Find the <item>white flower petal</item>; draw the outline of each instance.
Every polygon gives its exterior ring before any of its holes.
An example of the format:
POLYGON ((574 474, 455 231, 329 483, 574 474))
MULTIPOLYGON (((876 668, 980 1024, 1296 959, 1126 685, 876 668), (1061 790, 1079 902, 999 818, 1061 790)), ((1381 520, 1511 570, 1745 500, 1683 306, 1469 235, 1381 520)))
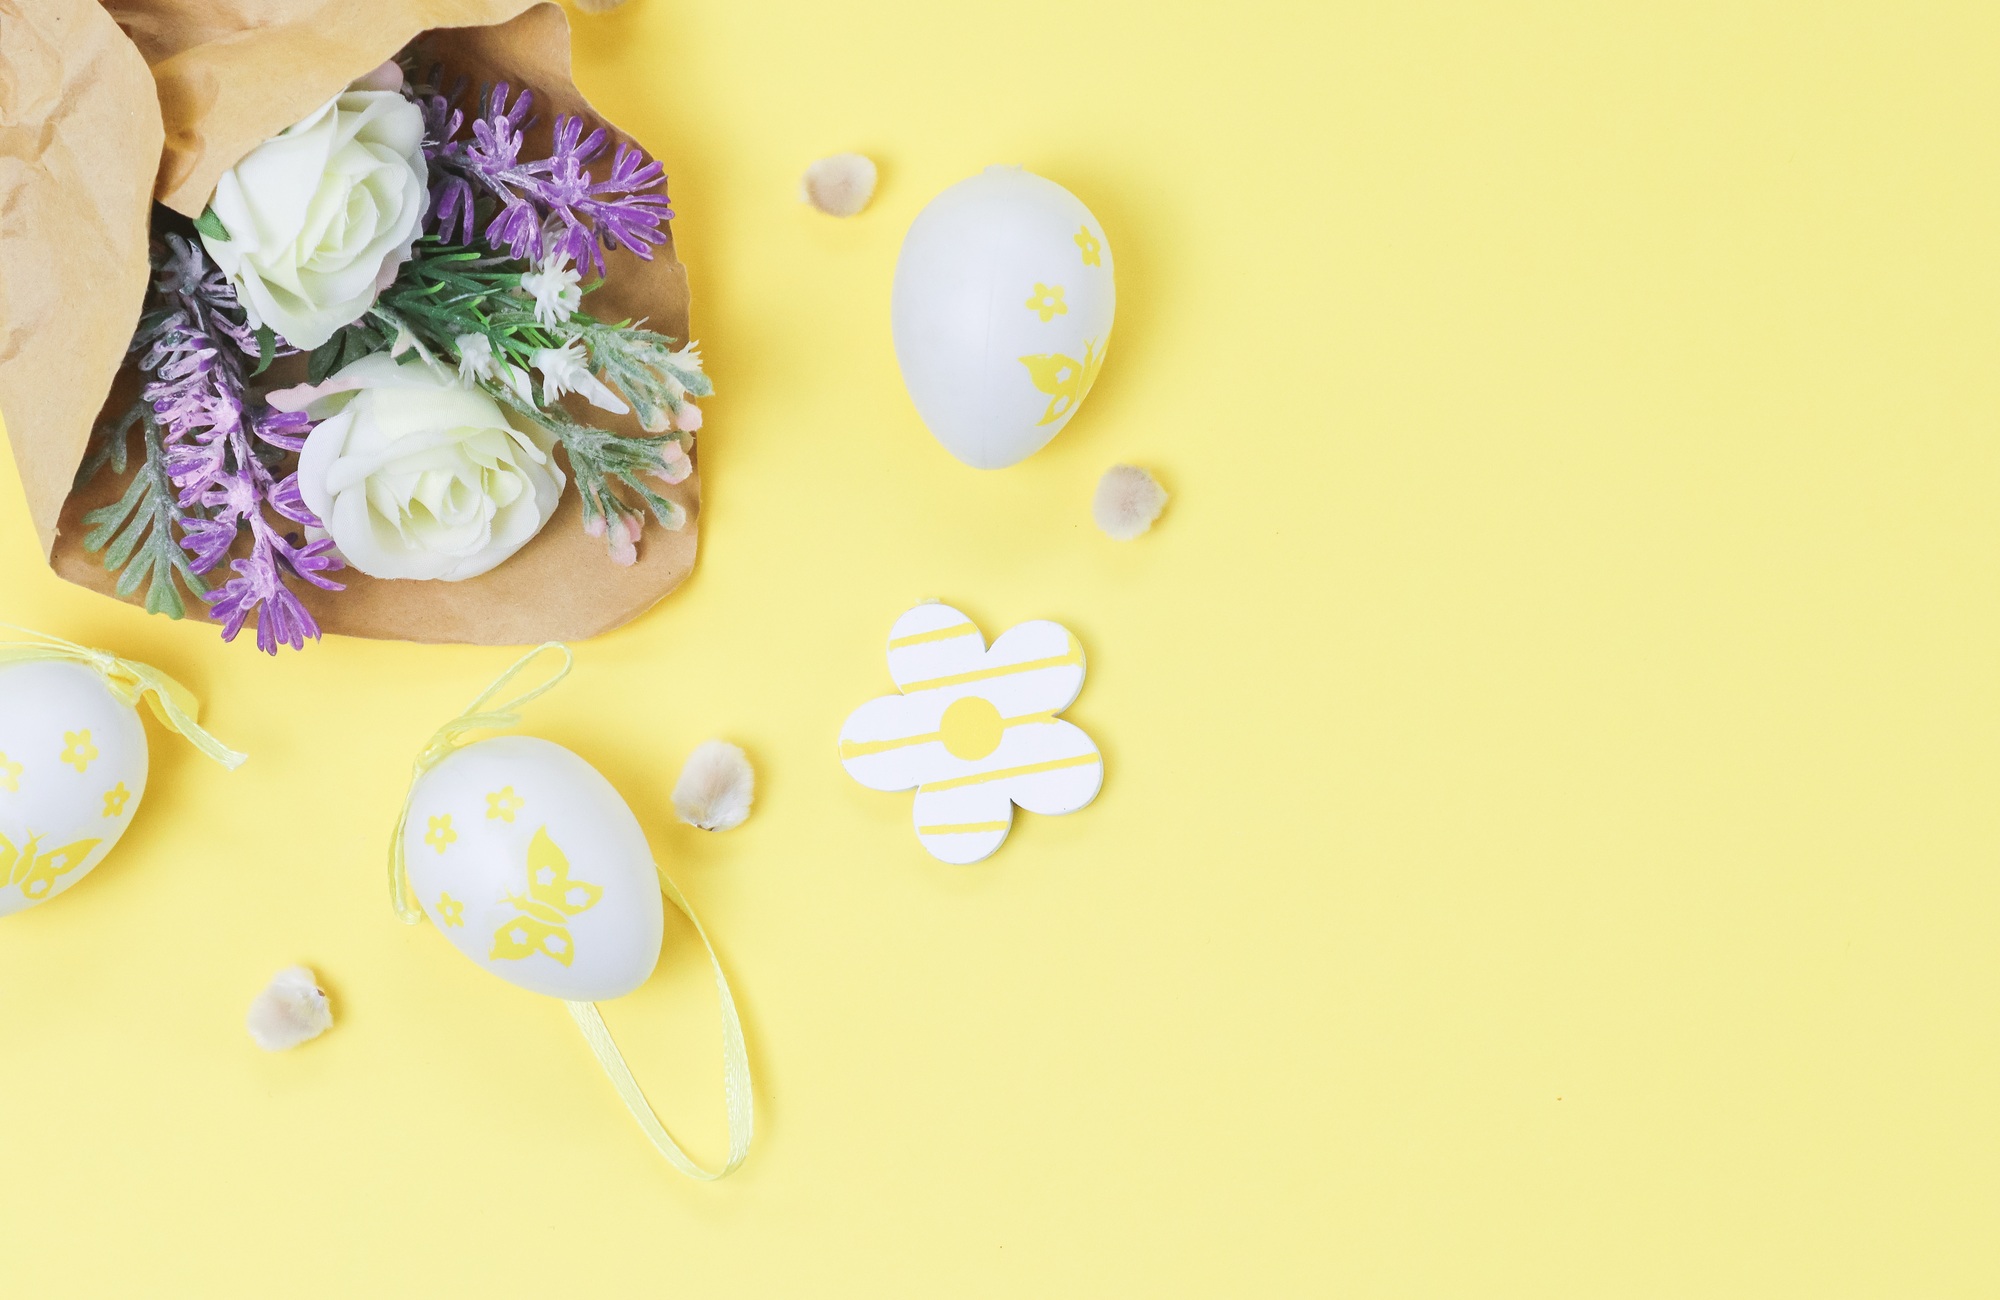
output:
POLYGON ((905 790, 940 773, 949 756, 940 740, 931 737, 937 729, 939 709, 934 701, 914 700, 902 694, 877 697, 854 710, 844 722, 838 741, 841 764, 851 777, 871 789, 890 792, 905 790), (907 744, 918 736, 926 739, 907 744))

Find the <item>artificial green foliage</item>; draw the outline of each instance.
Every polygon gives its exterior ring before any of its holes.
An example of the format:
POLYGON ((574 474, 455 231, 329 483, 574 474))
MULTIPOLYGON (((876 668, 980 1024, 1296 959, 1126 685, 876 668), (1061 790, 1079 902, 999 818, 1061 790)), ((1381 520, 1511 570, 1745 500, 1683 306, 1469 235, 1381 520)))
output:
POLYGON ((581 499, 586 527, 594 531, 596 522, 630 518, 635 513, 612 489, 613 483, 622 484, 640 497, 664 527, 677 531, 687 522, 683 508, 648 485, 641 476, 658 473, 663 465, 661 447, 676 441, 676 435, 620 436, 573 420, 561 411, 533 406, 505 387, 488 381, 481 386, 491 397, 545 426, 563 443, 581 499))
POLYGON ((143 401, 133 405, 116 424, 99 424, 93 427, 88 451, 73 480, 73 491, 83 487, 108 465, 114 473, 124 473, 128 460, 128 444, 130 431, 146 412, 143 401))
POLYGON ((255 369, 250 372, 253 377, 263 374, 270 366, 275 358, 277 342, 275 332, 268 324, 257 327, 256 335, 259 351, 259 359, 255 369))
POLYGON ((658 433, 668 429, 671 415, 688 397, 706 397, 712 394, 712 383, 701 370, 699 355, 691 345, 676 350, 673 339, 626 323, 607 325, 579 313, 571 319, 572 336, 584 341, 595 370, 602 379, 626 395, 645 429, 658 433))
POLYGON ((90 551, 104 551, 103 567, 118 575, 117 594, 127 597, 144 583, 146 610, 180 619, 186 610, 175 578, 197 597, 204 597, 209 589, 190 566, 189 557, 173 532, 183 515, 164 468, 164 452, 158 427, 143 403, 132 410, 107 436, 80 473, 80 481, 109 463, 115 472, 122 472, 126 463, 126 441, 134 419, 141 425, 145 457, 120 501, 85 514, 84 522, 90 527, 83 544, 90 551))

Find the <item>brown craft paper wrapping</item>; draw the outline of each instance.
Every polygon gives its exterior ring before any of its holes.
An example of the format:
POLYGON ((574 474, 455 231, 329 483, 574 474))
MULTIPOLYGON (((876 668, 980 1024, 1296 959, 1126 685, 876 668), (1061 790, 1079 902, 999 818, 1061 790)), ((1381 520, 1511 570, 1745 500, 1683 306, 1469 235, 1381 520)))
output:
POLYGON ((0 0, 0 402, 34 526, 45 553, 54 543, 59 512, 138 319, 149 276, 147 241, 152 187, 162 142, 161 116, 146 63, 95 0, 0 0))
MULTIPOLYGON (((520 0, 110 0, 102 6, 131 39, 127 43, 89 0, 0 0, 11 92, 17 24, 44 38, 47 89, 37 99, 1 101, 8 202, 0 229, 0 285, 9 350, 0 353, 0 400, 37 528, 58 574, 111 595, 115 580, 82 545, 85 512, 117 499, 127 481, 106 471, 72 494, 69 485, 136 323, 145 290, 146 181, 156 177, 159 200, 188 215, 199 214, 220 175, 246 154, 423 34, 421 65, 437 62, 472 86, 503 80, 535 90, 535 126, 528 132, 530 153, 546 149, 556 116, 579 113, 629 140, 592 110, 570 80, 568 22, 556 5, 520 0), (65 165, 24 180, 15 176, 13 136, 39 136, 65 165), (18 287, 49 271, 74 265, 74 275, 36 298, 18 287), (149 64, 157 89, 157 111, 132 93, 149 64), (78 247, 75 231, 93 222, 104 231, 78 247)), ((633 567, 613 566, 602 541, 582 533, 580 499, 573 487, 539 536, 487 575, 457 583, 377 580, 347 568, 335 575, 347 590, 330 594, 302 584, 299 592, 324 632, 415 641, 508 644, 591 637, 635 618, 682 582, 694 567, 699 477, 660 490, 685 508, 689 521, 676 533, 649 521, 633 567)), ((650 329, 687 339, 689 292, 670 237, 647 262, 622 249, 607 254, 608 280, 585 304, 601 319, 646 318, 650 329)), ((635 418, 591 411, 586 419, 625 434, 641 432, 635 418)), ((129 370, 114 395, 130 402, 129 370)))

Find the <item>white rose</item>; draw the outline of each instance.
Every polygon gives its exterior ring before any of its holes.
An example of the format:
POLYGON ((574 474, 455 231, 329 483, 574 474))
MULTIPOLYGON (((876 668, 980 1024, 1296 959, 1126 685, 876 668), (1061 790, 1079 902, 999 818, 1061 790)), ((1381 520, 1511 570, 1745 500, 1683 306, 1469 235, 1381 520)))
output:
POLYGON ((566 481, 553 456, 554 435, 526 420, 513 418, 488 396, 458 382, 450 373, 376 354, 343 369, 322 387, 332 395, 320 397, 308 409, 323 418, 304 443, 298 470, 300 493, 350 566, 379 578, 460 580, 488 572, 526 544, 552 516, 566 481))
POLYGON ((423 120, 418 108, 398 92, 351 89, 249 154, 219 180, 210 208, 230 237, 202 236, 205 248, 232 283, 253 325, 268 325, 291 346, 307 350, 323 343, 339 328, 363 316, 409 255, 427 205, 428 171, 422 152, 423 120))

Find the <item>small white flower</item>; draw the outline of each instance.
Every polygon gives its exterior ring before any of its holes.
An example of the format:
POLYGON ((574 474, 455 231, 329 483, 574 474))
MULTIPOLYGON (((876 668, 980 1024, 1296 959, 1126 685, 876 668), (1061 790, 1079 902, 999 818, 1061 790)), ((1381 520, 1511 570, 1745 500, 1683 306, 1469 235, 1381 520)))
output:
POLYGON ((580 274, 570 266, 566 257, 554 257, 544 261, 539 270, 523 273, 520 281, 522 289, 535 299, 535 320, 544 327, 552 327, 565 321, 579 308, 581 300, 580 274))
POLYGON ((574 392, 583 395, 592 405, 615 414, 625 414, 630 408, 591 372, 586 364, 580 343, 574 340, 561 348, 536 350, 532 364, 543 376, 543 404, 552 404, 565 393, 574 392))
POLYGON ((468 333, 456 337, 453 342, 459 357, 458 372, 461 380, 469 386, 482 379, 496 378, 497 370, 493 357, 490 341, 485 334, 468 333))
POLYGON ((481 381, 495 381, 510 390, 525 403, 533 403, 533 384, 527 372, 510 362, 498 359, 494 356, 488 336, 481 334, 466 334, 455 337, 454 343, 459 355, 458 377, 467 387, 477 387, 481 381))

